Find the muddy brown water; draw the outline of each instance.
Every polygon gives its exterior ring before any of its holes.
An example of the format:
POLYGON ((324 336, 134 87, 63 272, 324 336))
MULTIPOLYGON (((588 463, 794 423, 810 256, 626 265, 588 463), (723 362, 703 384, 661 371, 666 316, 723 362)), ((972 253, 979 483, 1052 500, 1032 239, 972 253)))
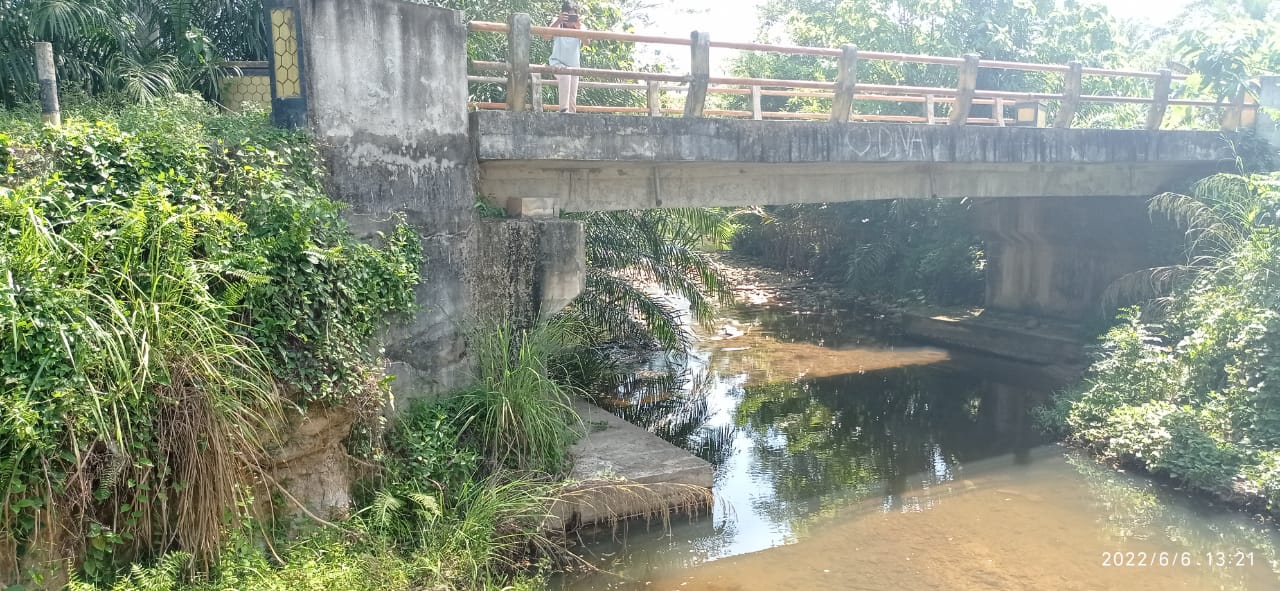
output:
POLYGON ((1074 450, 1055 445, 1035 428, 1030 411, 1063 384, 1036 368, 872 336, 839 313, 799 313, 776 309, 739 309, 701 342, 678 380, 621 388, 601 401, 619 415, 714 463, 716 506, 702 515, 662 524, 639 522, 583 533, 581 552, 599 572, 558 577, 552 585, 566 590, 623 589, 703 591, 811 589, 870 590, 1280 590, 1280 533, 1275 526, 1145 478, 1115 471, 1074 450))

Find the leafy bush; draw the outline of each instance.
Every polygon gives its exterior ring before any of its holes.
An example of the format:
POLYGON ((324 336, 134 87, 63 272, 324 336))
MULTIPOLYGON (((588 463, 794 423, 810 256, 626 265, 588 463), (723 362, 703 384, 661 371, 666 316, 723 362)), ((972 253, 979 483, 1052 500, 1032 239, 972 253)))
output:
POLYGON ((475 450, 468 448, 461 439, 462 431, 456 419, 458 415, 456 409, 439 404, 417 401, 395 418, 393 425, 385 434, 385 452, 387 456, 387 468, 395 475, 394 479, 420 490, 455 491, 474 478, 480 466, 481 455, 475 450))
POLYGON ((702 247, 726 244, 737 228, 734 213, 714 208, 692 209, 691 208, 580 213, 567 216, 584 222, 587 265, 584 292, 560 315, 570 322, 595 329, 594 340, 610 340, 635 343, 652 341, 669 350, 685 351, 691 343, 691 335, 685 325, 687 321, 706 322, 710 320, 715 302, 728 300, 728 283, 702 247), (679 295, 687 305, 687 310, 665 294, 679 295), (663 294, 654 294, 650 286, 657 286, 663 294))
POLYGON ((14 127, 4 146, 14 162, 0 196, 0 380, 0 539, 13 538, 24 555, 40 547, 81 560, 85 576, 109 580, 123 563, 166 549, 182 549, 206 567, 217 557, 223 537, 246 515, 252 482, 286 396, 294 402, 376 407, 386 394, 368 344, 387 313, 409 310, 418 276, 418 241, 402 226, 376 248, 357 242, 342 221, 339 206, 322 195, 316 153, 305 136, 271 128, 262 115, 221 115, 197 98, 180 97, 160 107, 89 107, 101 119, 91 122, 72 115, 62 128, 14 127))
POLYGON ((1083 386, 1059 398, 1056 409, 1042 413, 1042 417, 1057 418, 1074 438, 1091 443, 1107 455, 1135 460, 1153 471, 1162 472, 1202 490, 1227 493, 1243 482, 1274 500, 1277 489, 1276 455, 1280 444, 1280 340, 1280 174, 1253 176, 1218 175, 1200 182, 1191 196, 1163 195, 1152 201, 1152 213, 1166 215, 1188 228, 1188 261, 1170 274, 1182 278, 1171 295, 1124 313, 1123 323, 1106 334, 1101 355, 1083 386))

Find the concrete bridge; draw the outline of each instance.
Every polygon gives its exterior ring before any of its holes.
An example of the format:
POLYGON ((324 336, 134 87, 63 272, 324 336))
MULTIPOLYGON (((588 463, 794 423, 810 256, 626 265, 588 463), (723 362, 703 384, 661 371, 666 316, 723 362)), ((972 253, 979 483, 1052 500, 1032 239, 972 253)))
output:
POLYGON ((855 123, 835 125, 815 122, 545 114, 481 110, 470 114, 470 133, 480 168, 480 193, 503 205, 510 199, 540 199, 535 211, 583 211, 680 207, 715 207, 908 198, 1149 197, 1234 165, 1236 134, 1213 131, 1163 131, 919 125, 898 123, 855 123))
MULTIPOLYGON (((1076 321, 1095 313, 1104 285, 1125 273, 1148 266, 1146 198, 1234 164, 1234 132, 1159 131, 1163 108, 1171 103, 1168 73, 1119 73, 1155 77, 1153 97, 1111 99, 1150 104, 1146 130, 1069 129, 1077 102, 1102 98, 1082 95, 1078 84, 1087 67, 978 61, 976 57, 889 56, 961 68, 957 89, 901 89, 898 94, 850 79, 854 59, 890 59, 872 52, 799 48, 811 53, 834 52, 841 60, 841 80, 830 82, 715 78, 705 68, 706 35, 692 35, 693 71, 686 75, 574 70, 577 74, 640 80, 650 102, 637 117, 608 114, 563 115, 537 112, 542 92, 529 104, 522 93, 550 69, 527 64, 529 22, 512 17, 511 63, 485 65, 508 72, 509 110, 469 112, 467 26, 458 12, 397 0, 289 0, 271 8, 276 28, 272 111, 280 118, 308 125, 325 148, 331 193, 351 204, 349 219, 372 239, 400 214, 420 232, 426 258, 416 320, 387 337, 397 386, 406 395, 451 388, 468 381, 466 350, 457 330, 469 318, 507 318, 521 323, 560 308, 581 290, 583 279, 583 233, 580 223, 556 218, 558 212, 661 207, 718 206, 932 197, 980 199, 988 259, 988 309, 1076 321), (975 89, 973 79, 978 67, 1016 67, 1064 73, 1066 91, 1051 95, 975 89), (822 122, 766 120, 794 115, 761 113, 758 99, 763 93, 828 92, 833 106, 822 122), (1047 96, 1062 103, 1054 128, 1007 127, 1003 101, 1047 96), (723 92, 748 92, 756 104, 751 112, 724 112, 748 120, 712 119, 702 104, 718 83, 723 92), (921 116, 858 115, 851 105, 868 98, 918 102, 926 108, 921 116), (658 95, 673 81, 687 94, 681 117, 667 117, 658 95), (479 197, 508 207, 509 219, 479 219, 473 206, 479 197), (987 101, 993 116, 975 120, 968 107, 987 101), (950 112, 937 118, 938 103, 950 112)), ((1231 129, 1242 124, 1242 98, 1226 108, 1231 129)), ((1273 80, 1263 96, 1280 102, 1273 80)))

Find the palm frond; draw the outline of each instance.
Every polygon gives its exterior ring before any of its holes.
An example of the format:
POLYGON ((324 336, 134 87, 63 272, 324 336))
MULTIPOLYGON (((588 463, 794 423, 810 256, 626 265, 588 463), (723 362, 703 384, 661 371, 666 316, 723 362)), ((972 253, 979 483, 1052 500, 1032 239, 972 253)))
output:
POLYGON ((648 334, 664 347, 683 349, 690 344, 690 336, 683 326, 690 320, 702 322, 710 320, 715 302, 728 299, 729 291, 726 279, 702 247, 726 243, 736 229, 737 212, 718 209, 661 209, 657 210, 594 212, 569 216, 583 221, 586 227, 586 255, 589 269, 584 293, 568 311, 568 315, 582 322, 602 328, 610 339, 629 339, 648 334), (684 301, 679 307, 662 294, 677 296, 684 301), (657 289, 644 289, 641 284, 648 284, 657 289))
POLYGON ((1169 295, 1179 283, 1195 277, 1197 270, 1196 265, 1173 265, 1145 269, 1126 274, 1111 282, 1104 291, 1101 300, 1101 311, 1105 314, 1123 307, 1137 303, 1156 300, 1169 295))

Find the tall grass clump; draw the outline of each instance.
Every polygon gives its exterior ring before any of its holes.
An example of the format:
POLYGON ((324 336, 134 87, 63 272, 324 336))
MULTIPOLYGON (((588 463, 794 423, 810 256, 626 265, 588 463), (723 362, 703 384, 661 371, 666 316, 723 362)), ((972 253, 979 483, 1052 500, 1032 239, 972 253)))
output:
POLYGON ((476 365, 476 384, 438 402, 417 400, 395 417, 385 431, 379 468, 361 487, 364 507, 352 522, 391 552, 407 561, 412 579, 433 588, 460 589, 501 587, 518 582, 541 562, 568 556, 562 540, 553 539, 547 532, 552 506, 563 485, 559 479, 567 464, 569 447, 580 433, 579 420, 572 406, 572 388, 553 378, 555 360, 578 345, 580 331, 561 321, 518 331, 507 324, 479 325, 468 333, 476 365))
POLYGON ((281 404, 263 357, 251 341, 231 330, 231 310, 208 288, 222 279, 202 254, 228 249, 242 225, 219 212, 172 205, 158 185, 147 183, 126 202, 80 199, 64 188, 32 183, 0 196, 0 223, 10 230, 0 237, 0 277, 4 277, 3 325, 6 339, 2 349, 5 407, 0 480, 6 484, 1 512, 13 538, 71 548, 85 555, 85 572, 96 576, 114 552, 145 554, 152 546, 180 548, 205 561, 215 556, 223 528, 229 526, 225 509, 245 502, 243 483, 248 483, 281 404))
POLYGON ((456 394, 458 414, 465 418, 465 432, 476 441, 494 468, 503 467, 522 471, 531 470, 553 475, 562 472, 568 459, 567 449, 580 434, 580 420, 572 406, 573 388, 553 379, 550 363, 575 347, 581 333, 570 322, 541 323, 526 331, 514 329, 508 324, 482 326, 470 332, 469 344, 477 366, 477 384, 456 394))
MULTIPOLYGON (((61 129, 13 124, 0 140, 0 415, 0 555, 0 583, 53 586, 68 571, 91 581, 110 581, 132 562, 179 550, 197 572, 213 569, 228 534, 241 529, 265 480, 263 461, 286 407, 300 413, 315 404, 375 406, 386 394, 376 381, 376 362, 366 346, 387 313, 409 309, 418 275, 416 241, 402 226, 378 249, 358 243, 342 223, 339 206, 323 196, 315 151, 304 136, 272 129, 262 114, 220 115, 198 99, 181 96, 163 106, 115 108, 99 104, 85 106, 93 121, 72 114, 61 129)), ((0 112, 0 120, 22 118, 22 114, 0 112)))

